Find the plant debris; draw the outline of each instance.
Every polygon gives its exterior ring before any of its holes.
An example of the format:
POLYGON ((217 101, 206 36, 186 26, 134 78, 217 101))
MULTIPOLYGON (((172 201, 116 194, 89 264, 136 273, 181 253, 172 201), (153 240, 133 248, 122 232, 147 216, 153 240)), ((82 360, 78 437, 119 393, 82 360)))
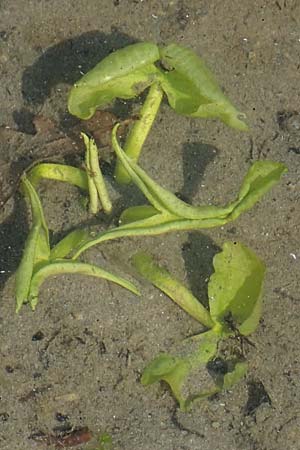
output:
POLYGON ((74 429, 69 433, 59 435, 40 433, 36 433, 28 437, 38 443, 48 445, 46 446, 54 445, 57 449, 69 447, 73 447, 89 442, 92 438, 92 434, 88 427, 84 427, 80 428, 74 429))

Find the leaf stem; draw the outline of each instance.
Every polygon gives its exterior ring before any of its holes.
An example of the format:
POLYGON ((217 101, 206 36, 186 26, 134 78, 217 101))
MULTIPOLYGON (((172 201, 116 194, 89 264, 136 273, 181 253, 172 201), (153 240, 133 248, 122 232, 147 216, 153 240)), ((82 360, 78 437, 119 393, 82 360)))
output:
MULTIPOLYGON (((130 131, 123 149, 127 155, 135 161, 137 162, 141 152, 144 143, 149 133, 153 123, 157 115, 163 96, 163 92, 158 83, 154 83, 150 88, 146 99, 139 113, 140 117, 135 123, 130 131)), ((119 159, 118 159, 116 164, 115 175, 117 182, 121 184, 130 184, 131 178, 119 159)))
POLYGON ((90 138, 90 165, 92 173, 94 184, 96 188, 100 202, 102 206, 105 213, 109 214, 112 209, 112 204, 110 199, 108 193, 102 173, 100 168, 98 150, 94 140, 90 138))
POLYGON ((185 311, 191 316, 208 328, 213 328, 214 324, 209 313, 206 309, 192 293, 180 282, 171 276, 167 270, 155 263, 151 256, 142 252, 137 254, 133 258, 133 265, 138 270, 141 275, 166 294, 185 311))

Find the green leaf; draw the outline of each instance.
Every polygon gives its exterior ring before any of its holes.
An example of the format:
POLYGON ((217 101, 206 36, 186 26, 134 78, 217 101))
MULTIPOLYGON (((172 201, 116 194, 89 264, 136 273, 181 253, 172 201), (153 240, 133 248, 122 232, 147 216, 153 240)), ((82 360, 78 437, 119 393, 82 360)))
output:
POLYGON ((30 305, 34 311, 37 304, 39 291, 41 285, 48 277, 63 274, 78 274, 91 276, 105 279, 106 280, 111 281, 127 289, 137 295, 141 295, 134 284, 124 279, 98 267, 90 264, 61 259, 57 260, 54 260, 39 267, 33 274, 30 287, 29 298, 30 305))
POLYGON ((206 309, 181 282, 172 277, 168 271, 155 263, 151 256, 141 252, 133 256, 132 261, 134 266, 143 277, 148 280, 167 295, 185 311, 191 316, 208 328, 212 328, 214 325, 209 313, 206 309))
POLYGON ((215 355, 217 351, 217 346, 220 336, 211 330, 197 336, 197 339, 189 339, 184 342, 184 350, 178 353, 183 353, 183 356, 174 356, 164 353, 157 356, 153 361, 148 364, 143 373, 141 380, 142 385, 149 385, 155 382, 162 380, 168 383, 171 388, 173 393, 180 405, 180 408, 184 410, 188 408, 193 401, 198 398, 204 398, 218 392, 219 388, 213 385, 199 390, 197 386, 197 392, 190 394, 184 392, 185 388, 185 384, 190 373, 205 369, 206 365, 215 355))
POLYGON ((188 115, 193 117, 210 118, 218 118, 231 127, 241 130, 247 130, 247 125, 239 118, 242 116, 228 100, 216 82, 212 73, 207 67, 202 59, 189 49, 173 44, 172 44, 164 48, 160 49, 160 54, 163 61, 167 66, 171 70, 165 73, 161 80, 161 84, 163 89, 167 95, 170 104, 173 109, 180 114, 188 115))
POLYGON ((88 238, 89 234, 87 230, 77 229, 71 232, 55 245, 51 250, 50 255, 50 259, 59 259, 63 258, 67 256, 76 248, 81 244, 88 238))
POLYGON ((177 198, 174 194, 161 187, 153 180, 135 162, 128 158, 119 145, 117 140, 115 127, 113 131, 112 143, 118 157, 136 185, 144 194, 151 204, 152 208, 139 207, 127 210, 122 214, 120 227, 100 233, 96 236, 86 240, 79 248, 74 257, 75 258, 90 247, 105 241, 127 236, 150 235, 156 235, 173 231, 184 231, 209 228, 225 225, 253 206, 280 178, 287 170, 283 164, 269 161, 260 161, 253 164, 243 182, 238 198, 224 207, 212 206, 202 206, 194 207, 177 198))
POLYGON ((245 375, 247 371, 247 362, 231 359, 224 361, 229 370, 224 374, 212 375, 208 368, 209 362, 213 360, 218 352, 218 343, 222 337, 213 330, 206 332, 188 339, 184 341, 185 349, 178 349, 176 353, 181 356, 174 356, 167 353, 161 353, 152 361, 147 365, 141 378, 141 383, 146 386, 159 381, 165 381, 170 387, 182 410, 185 411, 189 409, 194 401, 208 398, 222 391, 230 388, 241 380, 245 375), (197 374, 205 372, 210 375, 203 386, 197 386, 197 374))
POLYGON ((235 326, 241 334, 247 335, 253 332, 258 325, 261 313, 261 292, 265 271, 265 267, 262 261, 249 249, 245 246, 239 243, 226 242, 223 246, 223 251, 215 256, 213 261, 215 272, 211 277, 209 282, 208 289, 210 312, 212 320, 217 324, 221 324, 224 329, 233 325, 228 322, 233 320, 235 326))
POLYGON ((42 178, 60 181, 69 183, 78 187, 84 190, 88 190, 88 182, 86 172, 80 169, 71 166, 60 164, 44 163, 40 163, 32 168, 28 173, 27 176, 28 179, 35 188, 42 178))
POLYGON ((157 45, 150 43, 137 43, 116 51, 105 58, 79 80, 71 90, 68 102, 68 107, 70 113, 82 119, 89 119, 94 113, 96 109, 110 102, 116 98, 129 99, 135 97, 153 83, 154 79, 159 75, 159 71, 154 64, 159 58, 159 51, 157 45))
POLYGON ((256 161, 250 168, 244 179, 239 195, 234 208, 231 213, 230 220, 234 220, 243 212, 249 209, 257 202, 261 199, 263 195, 269 191, 272 187, 280 181, 281 176, 287 172, 287 168, 284 164, 267 160, 265 161, 256 161))
POLYGON ((153 206, 149 205, 144 205, 140 206, 136 206, 128 208, 122 212, 121 217, 120 215, 119 223, 123 225, 127 224, 148 218, 153 216, 159 214, 159 211, 154 208, 153 206))
POLYGON ((149 201, 156 210, 178 216, 178 218, 193 219, 199 220, 203 219, 222 218, 229 217, 232 213, 232 220, 238 217, 244 211, 252 207, 272 186, 278 182, 282 174, 288 171, 283 164, 270 161, 260 161, 253 164, 244 180, 239 194, 236 200, 224 207, 210 206, 201 206, 195 207, 188 204, 178 198, 172 193, 160 186, 148 176, 146 172, 127 156, 121 148, 117 140, 116 132, 118 125, 113 130, 112 142, 114 150, 134 182, 144 194, 149 201))
POLYGON ((41 203, 35 190, 25 175, 22 176, 21 183, 21 187, 24 194, 30 203, 32 215, 32 225, 28 236, 26 240, 25 247, 21 261, 16 273, 16 313, 20 310, 22 304, 28 302, 31 279, 34 268, 36 264, 48 259, 50 254, 49 237, 48 229, 45 220, 41 203))

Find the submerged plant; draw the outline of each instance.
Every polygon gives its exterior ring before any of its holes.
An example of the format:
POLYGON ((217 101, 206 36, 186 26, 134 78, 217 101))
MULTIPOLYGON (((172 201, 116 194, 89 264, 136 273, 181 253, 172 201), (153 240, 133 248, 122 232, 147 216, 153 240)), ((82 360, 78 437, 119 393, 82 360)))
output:
MULTIPOLYGON (((133 99, 149 87, 146 99, 139 113, 139 118, 133 126, 125 143, 124 150, 130 158, 137 161, 144 143, 158 112, 164 94, 166 94, 170 107, 180 114, 196 118, 218 118, 227 125, 240 130, 247 130, 247 125, 240 119, 244 116, 234 107, 223 93, 211 72, 207 67, 202 59, 189 49, 173 44, 161 48, 152 43, 137 43, 116 51, 105 58, 79 80, 71 90, 68 102, 68 106, 70 113, 82 119, 89 119, 95 113, 96 109, 102 107, 117 98, 126 99, 133 99)), ((126 183, 130 182, 130 177, 118 160, 116 170, 116 177, 119 182, 126 183)))
POLYGON ((174 194, 161 187, 153 180, 130 158, 124 152, 118 144, 116 133, 117 125, 113 131, 112 143, 116 154, 133 181, 149 201, 151 205, 137 206, 128 209, 123 212, 120 219, 120 226, 111 230, 105 231, 82 242, 75 251, 74 258, 78 257, 82 252, 93 246, 108 240, 129 236, 148 235, 156 235, 173 231, 182 231, 209 228, 221 226, 238 218, 240 214, 248 210, 267 192, 279 181, 282 174, 286 172, 286 168, 283 164, 270 161, 258 161, 253 164, 246 175, 236 199, 225 207, 209 206, 202 206, 194 207, 177 198, 174 194))
POLYGON ((261 314, 261 291, 265 271, 265 267, 261 260, 247 247, 239 243, 226 242, 223 246, 223 251, 215 256, 213 262, 215 272, 210 278, 208 285, 209 311, 204 307, 185 286, 171 276, 167 270, 157 265, 149 255, 142 253, 136 255, 133 259, 133 263, 141 275, 165 293, 176 303, 191 316, 209 330, 185 340, 175 354, 161 353, 145 368, 141 381, 145 386, 160 380, 166 381, 170 386, 183 411, 188 408, 194 400, 206 398, 232 386, 243 377, 247 369, 247 363, 241 352, 227 350, 226 355, 221 352, 225 342, 236 336, 247 336, 255 331, 258 325, 261 314), (207 386, 189 385, 189 378, 194 377, 201 370, 207 370, 211 376, 207 386))
MULTIPOLYGON (((82 273, 106 278, 118 283, 136 293, 135 287, 124 280, 93 266, 75 261, 81 253, 91 247, 106 241, 128 236, 155 235, 173 231, 181 231, 215 227, 223 225, 235 219, 242 213, 249 209, 278 181, 286 169, 283 164, 267 161, 260 161, 253 164, 245 177, 236 200, 224 207, 208 206, 192 206, 179 199, 173 194, 160 186, 153 180, 132 160, 127 156, 118 144, 116 133, 117 125, 113 131, 112 142, 117 155, 134 182, 149 201, 150 205, 132 207, 123 212, 120 219, 120 226, 91 237, 90 232, 83 230, 75 230, 50 250, 49 235, 40 200, 34 188, 42 177, 70 183, 89 192, 90 200, 90 211, 95 212, 98 208, 99 200, 107 212, 112 208, 101 173, 100 183, 95 183, 97 172, 90 173, 91 170, 100 171, 99 165, 87 167, 85 171, 74 167, 57 164, 40 164, 32 168, 29 173, 22 178, 22 188, 31 205, 33 224, 25 246, 23 257, 18 270, 16 288, 17 310, 27 301, 34 310, 37 302, 39 287, 46 277, 63 273, 82 273), (65 259, 73 254, 73 260, 65 259)), ((91 150, 97 151, 94 141, 85 136, 86 154, 89 155, 91 150)), ((86 160, 91 157, 87 155, 86 160)))
POLYGON ((91 264, 69 260, 64 258, 75 247, 83 240, 86 235, 84 230, 76 230, 68 235, 51 249, 49 241, 49 234, 40 200, 34 188, 25 175, 21 179, 22 187, 22 191, 30 204, 32 216, 32 225, 26 241, 22 259, 16 274, 16 311, 18 312, 24 303, 28 303, 34 311, 38 300, 39 288, 47 277, 66 273, 87 275, 105 279, 116 283, 136 294, 140 294, 135 286, 130 282, 122 278, 91 264))
MULTIPOLYGON (((27 302, 34 311, 38 300, 39 287, 47 277, 64 273, 74 273, 94 276, 114 282, 134 293, 140 294, 133 283, 93 265, 77 260, 81 253, 91 247, 109 240, 130 236, 156 235, 173 231, 183 231, 210 228, 224 225, 236 219, 250 208, 281 179, 287 168, 283 164, 270 161, 260 161, 253 163, 245 176, 236 198, 225 206, 193 206, 182 201, 151 178, 137 163, 142 148, 160 108, 164 93, 171 107, 179 114, 195 118, 217 118, 227 125, 239 130, 246 130, 247 126, 242 120, 243 116, 229 101, 202 60, 191 50, 172 44, 162 48, 152 43, 138 43, 112 53, 74 85, 70 93, 68 104, 70 113, 82 119, 88 119, 100 108, 117 98, 132 99, 149 89, 136 121, 129 132, 122 149, 117 138, 117 124, 112 131, 112 145, 117 157, 116 180, 122 183, 133 181, 148 201, 148 205, 136 206, 127 209, 121 214, 119 226, 96 234, 83 229, 76 229, 51 248, 48 229, 36 187, 42 178, 70 183, 87 192, 89 199, 89 212, 95 215, 102 209, 106 214, 111 214, 112 206, 99 163, 99 153, 93 138, 81 133, 86 149, 84 170, 69 165, 42 163, 30 169, 21 179, 22 192, 30 204, 32 223, 23 254, 16 276, 16 291, 17 311, 27 302)), ((242 244, 226 242, 221 253, 216 255, 213 262, 215 271, 208 283, 209 311, 196 299, 189 290, 145 254, 136 255, 133 261, 136 268, 143 276, 164 292, 190 315, 208 330, 184 341, 174 354, 162 353, 146 367, 141 382, 146 385, 162 379, 169 384, 182 409, 187 409, 195 399, 205 398, 233 385, 246 373, 247 364, 241 351, 228 347, 224 353, 224 347, 234 338, 243 338, 256 330, 261 312, 261 290, 266 267, 255 254, 242 244), (189 382, 200 369, 208 372, 211 377, 208 383, 190 387, 189 382)), ((111 448, 110 436, 99 442, 101 448, 111 448)))

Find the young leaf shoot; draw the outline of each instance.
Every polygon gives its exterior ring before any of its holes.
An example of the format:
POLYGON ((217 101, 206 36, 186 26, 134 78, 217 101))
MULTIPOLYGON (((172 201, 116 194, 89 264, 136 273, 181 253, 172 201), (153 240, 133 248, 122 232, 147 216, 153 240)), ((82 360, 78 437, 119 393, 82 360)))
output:
POLYGON ((143 385, 148 385, 160 380, 166 381, 170 386, 182 409, 187 410, 194 400, 205 398, 230 387, 243 377, 247 369, 247 362, 234 354, 224 356, 219 349, 219 342, 235 336, 236 331, 228 323, 226 318, 230 316, 233 320, 237 330, 241 335, 247 335, 255 331, 258 325, 261 314, 261 293, 265 270, 263 262, 250 250, 245 246, 239 243, 226 242, 223 246, 223 251, 215 256, 213 262, 215 272, 210 278, 208 285, 209 303, 209 311, 203 306, 181 282, 172 277, 166 269, 158 266, 148 254, 139 253, 133 257, 133 265, 143 277, 165 293, 176 303, 192 317, 210 330, 187 339, 175 351, 175 355, 164 353, 160 354, 146 367, 141 380, 143 385), (191 374, 209 368, 209 362, 221 357, 227 370, 213 377, 212 381, 208 386, 204 386, 199 390, 189 389, 186 385, 191 374))

